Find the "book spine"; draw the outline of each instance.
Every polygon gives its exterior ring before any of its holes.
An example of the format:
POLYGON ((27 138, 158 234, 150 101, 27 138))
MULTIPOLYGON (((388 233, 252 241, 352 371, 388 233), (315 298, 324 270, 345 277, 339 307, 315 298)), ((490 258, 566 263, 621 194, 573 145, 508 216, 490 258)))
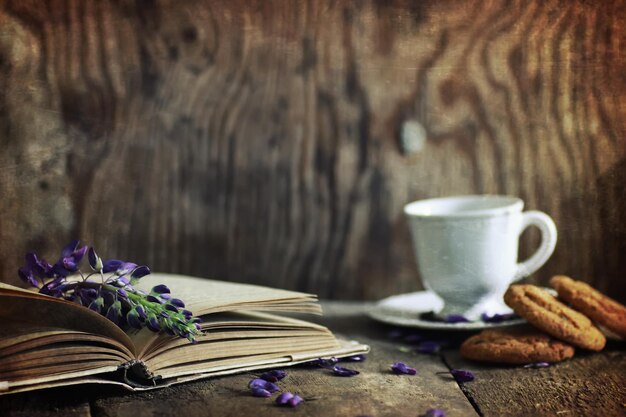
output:
POLYGON ((127 384, 134 388, 155 387, 161 378, 152 374, 147 367, 144 362, 137 360, 132 360, 118 367, 118 371, 121 372, 123 381, 127 384))

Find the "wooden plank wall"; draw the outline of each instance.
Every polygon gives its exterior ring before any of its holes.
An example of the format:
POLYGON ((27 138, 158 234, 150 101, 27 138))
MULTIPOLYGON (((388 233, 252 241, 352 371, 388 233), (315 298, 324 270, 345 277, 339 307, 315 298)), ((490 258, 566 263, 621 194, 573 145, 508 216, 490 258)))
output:
MULTIPOLYGON (((625 300, 626 243, 626 9, 624 1, 332 1, 252 1, 0 0, 0 277, 12 283, 25 250, 39 250, 52 259, 63 242, 75 236, 95 244, 102 254, 146 263, 155 269, 313 291, 324 297, 370 299, 419 288, 403 205, 413 199, 466 193, 498 193, 522 196, 530 208, 549 212, 558 224, 560 238, 555 255, 533 281, 544 283, 553 273, 569 273, 625 300)), ((524 254, 537 243, 537 232, 523 238, 524 254)))

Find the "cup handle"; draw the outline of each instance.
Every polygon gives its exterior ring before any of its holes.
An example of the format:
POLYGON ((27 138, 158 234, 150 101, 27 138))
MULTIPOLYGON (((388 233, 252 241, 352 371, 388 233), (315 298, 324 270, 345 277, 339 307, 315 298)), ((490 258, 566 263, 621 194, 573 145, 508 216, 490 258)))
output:
POLYGON ((531 257, 524 261, 517 264, 516 272, 513 281, 516 281, 530 275, 539 269, 549 258, 552 254, 555 248, 557 240, 557 230, 554 222, 551 217, 544 213, 539 211, 528 211, 522 213, 522 222, 520 230, 520 236, 526 228, 533 226, 538 227, 541 233, 541 242, 539 247, 531 257))

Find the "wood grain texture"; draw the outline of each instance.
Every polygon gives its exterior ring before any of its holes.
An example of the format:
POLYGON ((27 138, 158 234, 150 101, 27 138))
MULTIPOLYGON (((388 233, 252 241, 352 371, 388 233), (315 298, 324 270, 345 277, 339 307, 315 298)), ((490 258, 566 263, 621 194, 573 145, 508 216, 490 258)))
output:
MULTIPOLYGON (((624 2, 554 1, 248 1, 0 0, 0 277, 12 283, 25 250, 38 250, 53 259, 59 243, 77 236, 97 246, 107 257, 122 257, 145 263, 157 270, 259 283, 320 293, 324 297, 370 299, 419 288, 403 205, 412 199, 465 193, 505 193, 524 197, 528 208, 547 211, 557 222, 560 238, 554 258, 531 281, 545 283, 552 274, 568 274, 586 281, 624 301, 626 218, 626 139, 626 8, 624 2), (426 131, 424 144, 417 153, 403 153, 398 138, 406 121, 418 122, 426 131)), ((537 244, 537 233, 524 238, 524 255, 537 244)))
POLYGON ((486 366, 462 359, 456 350, 449 351, 444 355, 450 367, 460 369, 471 369, 477 377, 473 382, 463 384, 463 389, 473 403, 478 405, 478 409, 482 416, 592 416, 598 415, 619 417, 626 414, 626 359, 625 346, 623 342, 619 344, 609 343, 605 351, 600 354, 585 353, 578 351, 573 359, 541 369, 526 369, 519 367, 486 366))

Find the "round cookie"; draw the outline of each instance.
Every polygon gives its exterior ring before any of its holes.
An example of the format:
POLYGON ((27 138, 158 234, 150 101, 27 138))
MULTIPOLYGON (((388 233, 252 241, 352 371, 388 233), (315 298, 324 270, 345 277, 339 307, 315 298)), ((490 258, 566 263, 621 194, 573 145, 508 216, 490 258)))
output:
POLYGON ((626 339, 626 307, 583 282, 574 280, 566 276, 556 276, 551 279, 550 284, 557 292, 559 297, 563 300, 598 324, 605 327, 621 337, 626 339))
POLYGON ((596 351, 602 350, 606 342, 606 338, 592 323, 586 316, 566 306, 545 290, 532 285, 511 285, 504 296, 504 301, 509 306, 520 316, 528 321, 532 325, 554 337, 585 349, 596 351))
POLYGON ((574 347, 553 338, 544 333, 529 326, 524 325, 500 329, 493 329, 485 330, 480 333, 469 338, 461 345, 460 352, 463 357, 478 361, 513 364, 527 364, 537 362, 558 362, 572 357, 575 351, 574 347))

